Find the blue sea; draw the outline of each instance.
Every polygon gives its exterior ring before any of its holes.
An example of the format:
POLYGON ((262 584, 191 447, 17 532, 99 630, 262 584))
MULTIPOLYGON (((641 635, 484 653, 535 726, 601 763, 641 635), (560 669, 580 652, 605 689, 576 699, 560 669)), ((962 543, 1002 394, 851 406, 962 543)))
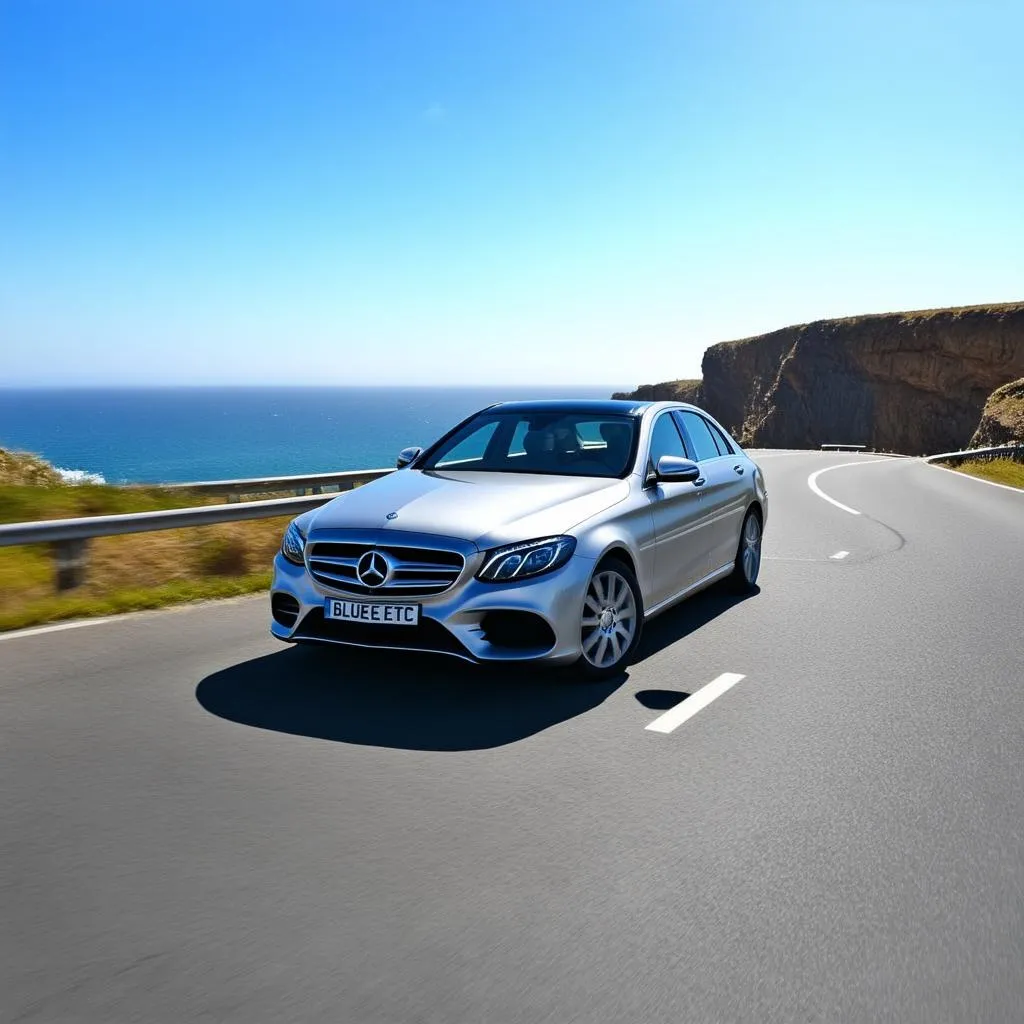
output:
POLYGON ((113 483, 179 482, 323 472, 393 466, 398 450, 411 444, 427 445, 469 414, 495 401, 549 397, 606 397, 629 386, 611 384, 606 387, 542 389, 501 385, 459 388, 338 387, 326 388, 271 387, 112 389, 0 389, 0 447, 36 453, 64 471, 69 479, 91 479, 113 483))

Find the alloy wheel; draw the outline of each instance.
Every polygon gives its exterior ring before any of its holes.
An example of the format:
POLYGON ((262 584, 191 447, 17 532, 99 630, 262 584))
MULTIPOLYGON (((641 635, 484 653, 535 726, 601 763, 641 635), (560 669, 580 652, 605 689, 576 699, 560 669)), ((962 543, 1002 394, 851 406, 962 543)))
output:
POLYGON ((581 635, 583 658, 596 669, 607 669, 619 662, 630 649, 637 632, 638 624, 636 601, 631 587, 624 577, 615 570, 606 570, 596 574, 590 582, 584 604, 581 635))
POLYGON ((747 584, 752 586, 756 581, 758 575, 761 558, 761 542, 762 536, 760 522, 756 514, 749 514, 746 520, 743 531, 741 556, 742 570, 747 584))

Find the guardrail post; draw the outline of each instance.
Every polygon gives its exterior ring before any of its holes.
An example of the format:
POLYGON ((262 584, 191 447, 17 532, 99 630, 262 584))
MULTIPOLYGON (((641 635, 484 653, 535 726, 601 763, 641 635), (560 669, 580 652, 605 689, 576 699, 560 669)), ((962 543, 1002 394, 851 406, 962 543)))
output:
POLYGON ((84 583, 88 564, 88 556, 89 538, 81 538, 54 542, 52 548, 56 573, 56 590, 61 592, 76 588, 84 583))

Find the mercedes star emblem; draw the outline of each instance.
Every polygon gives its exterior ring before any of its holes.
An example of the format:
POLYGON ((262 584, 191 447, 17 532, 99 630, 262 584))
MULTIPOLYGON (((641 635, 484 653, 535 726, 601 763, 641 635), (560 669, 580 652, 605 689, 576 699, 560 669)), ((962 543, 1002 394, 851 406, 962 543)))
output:
POLYGON ((356 565, 356 574, 360 583, 371 588, 378 588, 385 584, 390 576, 392 568, 386 557, 380 551, 372 550, 363 554, 356 565))

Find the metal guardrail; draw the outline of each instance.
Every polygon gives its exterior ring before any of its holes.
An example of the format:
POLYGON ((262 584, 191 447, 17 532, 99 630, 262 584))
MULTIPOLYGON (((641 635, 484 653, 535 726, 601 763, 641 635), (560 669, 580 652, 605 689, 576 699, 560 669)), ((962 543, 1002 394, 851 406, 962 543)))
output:
POLYGON ((862 452, 868 450, 868 446, 861 444, 821 444, 820 450, 825 451, 839 451, 862 452))
POLYGON ((146 486, 159 486, 162 490, 187 491, 211 496, 224 495, 230 501, 238 499, 241 495, 280 492, 291 492, 304 495, 308 490, 313 494, 326 493, 325 489, 334 487, 338 492, 368 483, 394 470, 388 469, 372 469, 340 472, 271 477, 178 483, 146 486))
POLYGON ((923 460, 928 463, 939 462, 950 462, 954 463, 979 460, 986 461, 1004 458, 1024 462, 1024 443, 1007 445, 944 453, 927 457, 923 460))
MULTIPOLYGON (((98 537, 211 525, 221 523, 296 515, 330 501, 335 495, 324 493, 265 500, 133 513, 7 524, 0 525, 0 547, 31 544, 50 544, 54 560, 57 591, 72 589, 83 583, 88 560, 89 541, 98 537)), ((347 490, 387 475, 395 470, 371 470, 318 475, 347 490)), ((253 481, 220 481, 197 485, 178 485, 181 490, 198 490, 203 486, 226 487, 242 484, 245 489, 206 493, 253 493, 247 489, 253 481)), ((288 481, 291 488, 299 485, 293 481, 309 481, 315 477, 268 478, 254 482, 264 485, 288 481)))

